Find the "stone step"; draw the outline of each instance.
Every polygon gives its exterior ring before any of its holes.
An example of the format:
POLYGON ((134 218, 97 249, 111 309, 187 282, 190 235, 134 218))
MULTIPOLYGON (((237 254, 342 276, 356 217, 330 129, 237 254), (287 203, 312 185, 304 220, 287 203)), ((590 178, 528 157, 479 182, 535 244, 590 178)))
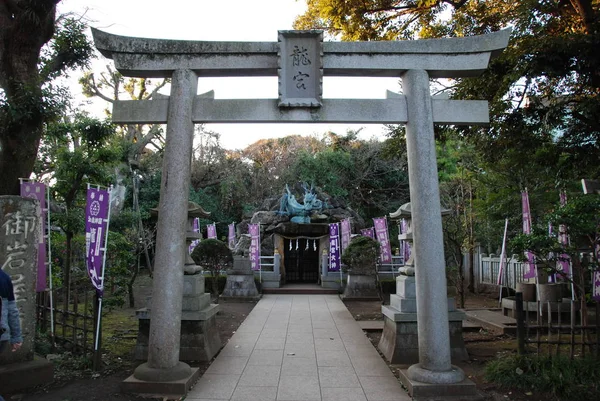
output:
MULTIPOLYGON (((357 322, 363 331, 382 331, 384 326, 384 320, 366 320, 364 321, 357 321, 357 322)), ((463 320, 462 326, 463 332, 477 332, 483 328, 481 324, 467 320, 463 320)))
POLYGON ((337 289, 325 288, 319 286, 315 284, 288 284, 278 288, 263 288, 262 290, 263 294, 306 294, 310 295, 319 294, 339 294, 339 291, 337 289))
POLYGON ((469 321, 479 324, 486 328, 499 331, 503 334, 515 335, 516 331, 516 320, 512 318, 503 315, 500 310, 484 309, 477 309, 475 310, 466 310, 465 312, 469 321))

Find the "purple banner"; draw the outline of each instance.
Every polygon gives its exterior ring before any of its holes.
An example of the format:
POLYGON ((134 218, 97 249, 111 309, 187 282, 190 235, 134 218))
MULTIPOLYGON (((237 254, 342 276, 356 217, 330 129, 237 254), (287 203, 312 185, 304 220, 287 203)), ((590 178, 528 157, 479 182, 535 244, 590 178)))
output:
POLYGON ((592 297, 595 301, 599 301, 600 303, 600 270, 598 270, 593 272, 593 276, 592 285, 593 285, 592 290, 592 297))
MULTIPOLYGON (((406 240, 402 240, 401 242, 400 240, 400 254, 403 258, 404 263, 406 263, 410 258, 411 253, 411 249, 410 242, 406 240)), ((408 230, 408 223, 406 219, 402 219, 400 225, 400 234, 406 234, 408 230)))
POLYGON ((109 191, 90 188, 87 191, 86 216, 85 214, 86 223, 85 227, 86 231, 86 246, 87 266, 88 274, 94 287, 96 288, 99 295, 102 296, 103 292, 103 280, 102 273, 104 254, 100 252, 105 252, 105 246, 106 232, 108 228, 108 219, 110 196, 109 191))
MULTIPOLYGON (((195 233, 200 233, 200 227, 199 218, 194 218, 193 223, 192 231, 195 233)), ((191 254, 196 246, 200 243, 200 239, 196 239, 192 241, 191 242, 189 248, 189 253, 191 254)))
MULTIPOLYGON (((522 191, 522 202, 523 224, 523 234, 531 234, 531 217, 530 213, 529 200, 527 191, 522 191)), ((525 269, 523 273, 523 278, 527 279, 536 277, 536 269, 535 260, 534 256, 532 252, 526 251, 527 261, 524 265, 525 269)))
MULTIPOLYGON (((571 264, 570 259, 568 255, 563 253, 559 255, 556 267, 557 269, 557 278, 567 279, 571 276, 570 265, 571 264)), ((567 226, 563 224, 559 225, 558 240, 559 243, 566 247, 569 242, 567 230, 567 226)), ((562 190, 560 193, 560 203, 563 207, 566 205, 567 201, 566 193, 562 190)))
POLYGON ((338 223, 329 224, 329 266, 328 271, 336 272, 340 270, 341 266, 340 243, 339 227, 338 223))
POLYGON ((341 221, 341 250, 342 254, 343 252, 348 246, 350 242, 351 236, 351 224, 349 219, 346 219, 341 221))
POLYGON ((217 238, 216 227, 215 223, 207 225, 207 238, 211 239, 215 239, 217 238))
POLYGON ((235 230, 235 223, 233 223, 228 225, 228 245, 230 249, 233 249, 235 246, 236 239, 235 230))
POLYGON ((500 258, 500 262, 497 280, 497 285, 502 285, 503 272, 506 258, 506 244, 507 238, 508 222, 509 222, 508 218, 506 219, 505 220, 505 225, 502 245, 500 258))
POLYGON ((252 270, 260 270, 260 228, 259 224, 249 224, 248 228, 251 240, 250 249, 250 258, 251 266, 252 270))
POLYGON ((374 218, 375 232, 377 241, 380 243, 380 257, 381 263, 387 264, 392 262, 392 257, 391 248, 388 235, 387 222, 385 218, 374 218))
POLYGON ((375 232, 374 227, 370 227, 372 228, 361 229, 361 235, 375 239, 375 232))
POLYGON ((39 200, 42 213, 41 220, 42 234, 38 247, 37 279, 36 284, 36 291, 41 292, 45 291, 47 284, 46 253, 46 228, 45 230, 47 216, 46 199, 46 188, 45 184, 36 182, 28 181, 30 182, 21 182, 20 192, 22 197, 33 198, 39 200))

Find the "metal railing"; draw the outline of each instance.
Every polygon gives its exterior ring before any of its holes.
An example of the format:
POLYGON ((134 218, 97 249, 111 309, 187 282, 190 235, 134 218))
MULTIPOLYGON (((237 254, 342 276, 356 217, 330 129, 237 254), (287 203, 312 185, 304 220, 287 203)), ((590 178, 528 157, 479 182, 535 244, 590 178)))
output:
POLYGON ((263 272, 272 272, 276 274, 280 274, 280 265, 281 257, 278 253, 274 255, 266 256, 260 256, 260 270, 263 272))

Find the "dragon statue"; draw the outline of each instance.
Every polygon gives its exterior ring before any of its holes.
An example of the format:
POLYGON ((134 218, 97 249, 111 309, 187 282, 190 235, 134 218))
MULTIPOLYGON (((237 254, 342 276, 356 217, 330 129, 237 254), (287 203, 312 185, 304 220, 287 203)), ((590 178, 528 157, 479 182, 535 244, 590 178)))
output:
POLYGON ((283 195, 280 202, 280 207, 279 214, 290 216, 290 221, 296 223, 305 224, 309 224, 311 220, 310 216, 314 213, 322 210, 324 205, 322 201, 317 198, 317 195, 314 191, 313 184, 309 189, 306 184, 302 184, 302 188, 304 189, 304 196, 302 204, 298 202, 294 194, 292 194, 287 183, 286 186, 286 191, 283 195))

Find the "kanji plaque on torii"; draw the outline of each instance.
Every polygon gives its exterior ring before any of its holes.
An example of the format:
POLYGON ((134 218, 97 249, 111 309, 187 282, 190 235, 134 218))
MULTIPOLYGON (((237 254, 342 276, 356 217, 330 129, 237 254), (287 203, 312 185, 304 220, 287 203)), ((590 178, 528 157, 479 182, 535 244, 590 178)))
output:
POLYGON ((323 53, 322 49, 323 31, 280 31, 278 36, 279 46, 278 62, 279 94, 279 107, 320 107, 322 96, 322 79, 323 75, 322 58, 323 53))

